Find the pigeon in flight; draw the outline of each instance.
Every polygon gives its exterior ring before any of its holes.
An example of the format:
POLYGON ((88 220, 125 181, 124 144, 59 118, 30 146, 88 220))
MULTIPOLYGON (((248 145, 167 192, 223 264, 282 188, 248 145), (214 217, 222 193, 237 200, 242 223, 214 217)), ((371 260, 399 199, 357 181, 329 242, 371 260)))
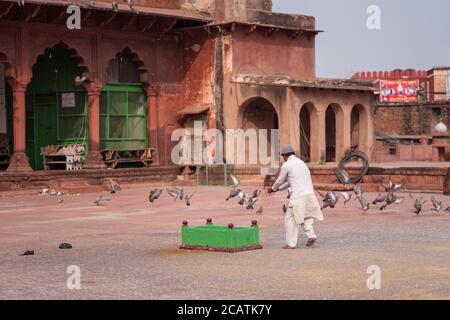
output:
POLYGON ((156 201, 161 195, 163 191, 162 189, 153 189, 155 190, 151 190, 149 196, 149 201, 150 203, 154 203, 154 201, 156 201))
POLYGON ((190 195, 190 196, 186 194, 184 197, 187 206, 191 206, 190 200, 191 200, 194 195, 195 194, 190 195))
POLYGON ((81 76, 76 76, 75 80, 75 84, 76 86, 80 86, 85 82, 88 80, 86 76, 80 77, 81 76))
POLYGON ((174 198, 174 202, 179 199, 182 200, 184 199, 184 191, 183 189, 179 189, 175 187, 171 188, 173 189, 167 189, 168 194, 172 197, 174 198))
POLYGON ((357 198, 359 198, 363 196, 363 193, 361 188, 360 185, 355 185, 357 184, 353 185, 353 190, 357 198))
POLYGON ((360 203, 362 212, 365 213, 370 209, 370 207, 369 203, 365 200, 363 196, 359 196, 361 197, 357 197, 357 199, 360 203))
POLYGON ((344 200, 344 205, 347 206, 347 204, 351 201, 352 195, 347 192, 341 192, 341 194, 344 200))
POLYGON ((423 208, 423 206, 428 200, 423 201, 423 197, 416 199, 415 200, 411 194, 410 195, 411 198, 414 202, 414 206, 416 215, 418 215, 422 212, 423 208))
POLYGON ((257 196, 256 198, 252 197, 245 197, 244 200, 247 205, 246 209, 249 210, 254 210, 254 206, 258 200, 257 196))
POLYGON ((231 189, 230 193, 226 200, 227 201, 228 201, 233 198, 237 197, 241 192, 241 191, 242 190, 238 189, 232 188, 234 189, 231 189))
POLYGON ((323 203, 322 210, 329 207, 333 209, 334 209, 338 202, 339 198, 335 192, 329 192, 325 194, 319 191, 319 195, 323 198, 323 203))
POLYGON ((431 199, 433 207, 432 210, 438 212, 439 214, 443 208, 442 202, 437 200, 436 199, 433 195, 431 199))
POLYGON ((232 174, 230 175, 232 180, 233 186, 233 188, 238 188, 238 187, 240 183, 240 181, 232 174))
POLYGON ((116 1, 113 0, 112 3, 112 8, 114 11, 118 11, 118 3, 117 5, 116 1))
POLYGON ((374 205, 378 204, 376 203, 381 203, 386 202, 387 196, 382 194, 379 194, 376 199, 371 203, 374 205))
POLYGON ((25 0, 19 0, 17 1, 19 6, 24 6, 25 4, 25 0))

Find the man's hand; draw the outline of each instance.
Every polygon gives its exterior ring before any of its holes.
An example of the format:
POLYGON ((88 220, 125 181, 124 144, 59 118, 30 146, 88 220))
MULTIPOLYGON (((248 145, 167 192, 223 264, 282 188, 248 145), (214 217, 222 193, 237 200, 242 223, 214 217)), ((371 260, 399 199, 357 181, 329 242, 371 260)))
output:
POLYGON ((267 192, 270 194, 277 192, 273 190, 271 186, 270 188, 267 189, 267 192))

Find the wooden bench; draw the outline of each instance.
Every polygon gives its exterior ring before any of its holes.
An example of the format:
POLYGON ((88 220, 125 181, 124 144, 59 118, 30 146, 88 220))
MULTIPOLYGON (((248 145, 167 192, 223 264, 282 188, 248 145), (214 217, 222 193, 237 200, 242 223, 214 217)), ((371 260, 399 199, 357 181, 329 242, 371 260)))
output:
POLYGON ((101 151, 103 158, 104 163, 110 168, 115 169, 120 164, 140 164, 145 167, 149 167, 156 157, 156 150, 152 148, 144 148, 140 149, 106 149, 101 151))

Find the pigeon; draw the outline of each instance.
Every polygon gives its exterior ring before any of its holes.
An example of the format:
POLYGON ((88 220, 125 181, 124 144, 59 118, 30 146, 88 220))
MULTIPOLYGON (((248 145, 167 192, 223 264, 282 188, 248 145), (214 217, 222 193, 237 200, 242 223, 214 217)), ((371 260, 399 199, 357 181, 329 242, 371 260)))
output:
POLYGON ((68 249, 72 249, 73 247, 71 244, 67 243, 63 243, 59 245, 59 249, 65 250, 68 249))
POLYGON ((17 2, 19 6, 24 6, 25 4, 25 0, 18 0, 17 2))
POLYGON ((238 195, 240 200, 239 203, 239 205, 242 205, 240 206, 244 205, 245 202, 248 196, 244 192, 240 191, 238 195))
POLYGON ((57 201, 59 202, 57 203, 62 204, 64 201, 64 199, 61 199, 57 201))
POLYGON ((232 181, 234 188, 237 188, 239 186, 240 182, 235 176, 231 174, 230 176, 231 176, 232 181))
POLYGON ((344 199, 344 205, 347 206, 347 204, 351 201, 352 195, 347 192, 341 192, 341 194, 344 199))
POLYGON ((288 203, 283 204, 283 207, 282 208, 284 213, 286 213, 288 209, 288 203))
POLYGON ((262 214, 263 212, 263 206, 261 205, 259 210, 256 211, 257 214, 262 214))
POLYGON ((259 190, 255 190, 253 193, 252 199, 253 198, 258 198, 261 193, 261 191, 259 190))
POLYGON ((244 200, 247 205, 246 209, 249 210, 254 210, 254 206, 258 200, 257 196, 256 198, 252 197, 245 197, 244 200))
POLYGON ((191 205, 190 201, 194 195, 193 193, 192 195, 188 196, 189 195, 185 195, 184 198, 186 202, 187 207, 188 206, 192 206, 191 205))
POLYGON ((365 200, 363 196, 359 196, 361 197, 357 197, 357 199, 360 203, 361 205, 361 209, 363 213, 366 213, 370 208, 370 207, 369 203, 365 200))
POLYGON ((155 189, 151 191, 150 190, 149 198, 149 202, 152 203, 159 198, 163 191, 162 189, 155 189))
POLYGON ((376 199, 371 203, 374 205, 376 205, 378 203, 382 203, 386 201, 387 196, 382 194, 379 194, 376 199))
POLYGON ((112 3, 112 9, 115 11, 119 10, 118 9, 118 4, 116 3, 117 2, 113 0, 112 3))
POLYGON ((400 188, 403 186, 400 184, 394 184, 390 179, 389 181, 389 185, 386 189, 386 192, 390 192, 390 191, 394 192, 400 190, 400 188))
POLYGON ((362 190, 360 186, 355 184, 354 186, 353 184, 353 190, 357 198, 359 198, 363 196, 363 194, 362 190))
POLYGON ((58 191, 56 195, 59 197, 64 196, 65 193, 60 191, 59 192, 58 191))
POLYGON ((178 191, 173 188, 174 189, 167 189, 167 193, 168 192, 170 196, 174 198, 174 202, 176 202, 176 199, 177 201, 180 195, 178 191))
POLYGON ((133 12, 138 14, 140 12, 134 8, 133 5, 134 0, 125 0, 125 1, 133 12))
POLYGON ((450 206, 448 207, 443 211, 446 212, 450 212, 450 206))
POLYGON ((412 195, 410 194, 411 199, 414 201, 414 206, 416 215, 419 215, 422 211, 423 206, 428 200, 423 201, 423 197, 422 197, 418 199, 414 199, 412 195))
POLYGON ((117 192, 119 185, 117 181, 111 179, 109 180, 110 188, 110 192, 111 194, 115 194, 117 192))
POLYGON ((102 205, 104 200, 103 199, 103 195, 99 195, 94 202, 97 206, 98 206, 102 205))
POLYGON ((443 208, 442 202, 437 200, 436 200, 434 196, 433 195, 431 199, 433 206, 432 210, 437 212, 439 213, 443 208))
POLYGON ((325 194, 320 192, 318 192, 320 196, 324 199, 323 202, 322 210, 329 207, 333 209, 334 209, 336 205, 338 202, 339 198, 336 194, 335 192, 329 192, 325 194))
POLYGON ((76 86, 80 86, 85 82, 88 80, 86 76, 80 77, 81 76, 76 76, 75 80, 75 84, 76 86))
POLYGON ((26 251, 22 254, 19 256, 30 256, 35 254, 34 250, 28 250, 26 251))
POLYGON ((233 190, 232 188, 229 195, 226 200, 227 201, 228 201, 233 198, 234 198, 239 195, 239 194, 241 191, 242 190, 238 189, 233 188, 233 190))
POLYGON ((44 190, 43 188, 40 194, 43 195, 48 195, 49 193, 49 189, 48 188, 44 188, 44 190))
POLYGON ((386 209, 389 206, 393 204, 399 205, 403 202, 404 198, 405 197, 398 197, 394 194, 394 190, 392 188, 392 190, 388 192, 383 203, 382 207, 380 207, 380 211, 382 211, 386 209))
POLYGON ((287 198, 288 200, 291 199, 292 195, 292 188, 288 188, 287 191, 288 189, 288 194, 287 198))

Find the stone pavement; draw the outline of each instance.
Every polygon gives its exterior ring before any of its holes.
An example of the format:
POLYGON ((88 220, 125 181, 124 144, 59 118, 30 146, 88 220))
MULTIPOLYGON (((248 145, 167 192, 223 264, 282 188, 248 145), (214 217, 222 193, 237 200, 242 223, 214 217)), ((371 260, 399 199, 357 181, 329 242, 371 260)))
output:
MULTIPOLYGON (((147 203, 148 186, 126 187, 116 195, 104 194, 110 201, 98 207, 93 204, 96 194, 65 196, 63 203, 58 203, 59 198, 51 196, 23 196, 15 198, 0 198, 0 299, 450 299, 450 214, 436 214, 431 212, 429 202, 423 215, 417 216, 412 212, 411 199, 407 198, 404 204, 382 213, 375 209, 363 216, 354 200, 346 209, 341 202, 335 210, 325 210, 326 221, 316 224, 319 240, 314 248, 306 249, 306 238, 301 234, 298 250, 289 251, 280 250, 284 243, 282 207, 286 194, 276 194, 269 199, 265 194, 261 202, 265 210, 260 217, 237 205, 237 200, 224 202, 228 189, 220 187, 187 188, 189 192, 196 190, 191 207, 187 207, 181 202, 174 203, 166 192, 154 206, 147 203), (218 224, 250 225, 252 220, 259 220, 263 250, 234 254, 182 251, 178 249, 181 240, 180 229, 183 220, 188 220, 191 225, 204 224, 209 216, 218 224), (373 291, 367 289, 367 268, 374 264, 381 268, 382 289, 373 291), (79 266, 81 271, 81 290, 67 290, 67 268, 72 265, 79 266), (59 251, 58 247, 63 241, 74 245, 73 250, 59 251), (29 249, 36 251, 34 256, 23 257, 18 255, 29 249)), ((450 197, 437 196, 450 206, 450 197)), ((373 199, 376 194, 367 194, 368 198, 373 199)))

